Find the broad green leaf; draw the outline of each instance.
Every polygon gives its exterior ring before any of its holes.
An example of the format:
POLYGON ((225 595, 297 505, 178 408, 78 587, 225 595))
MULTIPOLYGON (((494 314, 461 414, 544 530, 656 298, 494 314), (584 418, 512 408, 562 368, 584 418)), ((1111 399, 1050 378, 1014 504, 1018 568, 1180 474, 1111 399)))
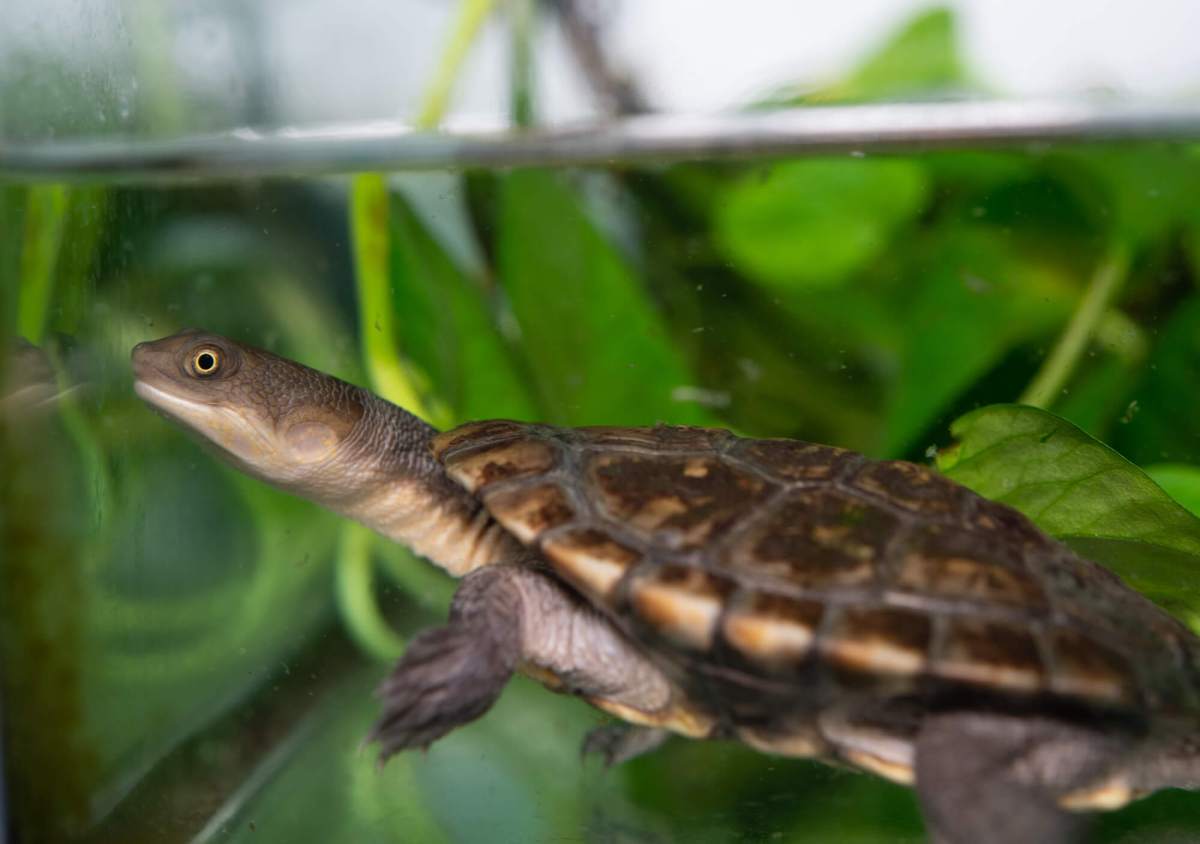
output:
POLYGON ((939 469, 982 495, 1015 506, 1048 533, 1076 547, 1081 553, 1114 569, 1153 600, 1196 617, 1200 604, 1196 575, 1200 570, 1200 520, 1168 495, 1147 474, 1111 449, 1061 418, 1030 406, 994 405, 963 415, 950 428, 958 443, 938 456, 939 469))
POLYGON ((391 196, 392 251, 391 276, 396 319, 401 325, 400 340, 403 351, 428 375, 437 398, 451 409, 454 423, 481 418, 534 419, 537 415, 525 384, 516 371, 513 355, 498 331, 483 290, 457 268, 401 195, 391 196))
POLYGON ((507 174, 501 183, 498 258, 501 276, 520 330, 522 347, 544 406, 554 421, 575 424, 652 424, 658 421, 701 424, 712 420, 707 412, 692 402, 679 400, 679 389, 698 386, 674 347, 650 298, 629 265, 589 219, 562 174, 530 170, 507 174))
POLYGON ((1146 467, 1146 473, 1176 501, 1195 515, 1200 516, 1200 466, 1184 464, 1158 464, 1146 467))
POLYGON ((896 231, 916 217, 927 201, 929 186, 921 166, 905 160, 821 159, 788 162, 774 166, 765 175, 752 171, 732 187, 725 201, 718 205, 714 231, 718 245, 736 268, 755 280, 779 288, 819 288, 840 285, 885 250, 896 231))

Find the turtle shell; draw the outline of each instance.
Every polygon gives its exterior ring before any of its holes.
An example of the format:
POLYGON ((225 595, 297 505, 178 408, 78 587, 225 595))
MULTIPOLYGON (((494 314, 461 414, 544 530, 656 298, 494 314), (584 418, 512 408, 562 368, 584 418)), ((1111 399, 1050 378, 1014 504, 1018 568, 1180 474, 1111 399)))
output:
POLYGON ((506 421, 473 423, 437 437, 432 448, 450 476, 480 498, 497 521, 524 543, 538 550, 552 570, 709 701, 723 724, 776 725, 784 712, 825 711, 847 700, 889 700, 892 712, 920 712, 943 702, 1131 713, 1139 717, 1198 708, 1196 641, 1187 629, 1108 572, 1047 537, 1019 512, 978 495, 926 467, 900 461, 873 461, 843 449, 797 441, 743 439, 723 430, 677 427, 568 429, 506 421))

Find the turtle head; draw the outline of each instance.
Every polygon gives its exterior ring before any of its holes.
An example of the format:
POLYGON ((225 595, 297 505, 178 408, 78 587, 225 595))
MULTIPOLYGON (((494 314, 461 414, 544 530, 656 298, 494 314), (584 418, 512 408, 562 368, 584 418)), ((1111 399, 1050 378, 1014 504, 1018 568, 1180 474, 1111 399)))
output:
POLYGON ((136 393, 155 409, 216 449, 219 455, 244 472, 356 520, 430 558, 455 575, 514 552, 514 541, 493 524, 478 518, 479 502, 447 476, 429 448, 435 430, 417 417, 363 389, 274 354, 208 332, 188 330, 160 340, 140 343, 131 351, 136 393))
POLYGON ((325 503, 331 494, 347 493, 364 466, 368 451, 357 444, 363 433, 361 424, 373 397, 361 389, 297 363, 209 332, 190 329, 160 340, 140 343, 131 351, 136 393, 156 410, 215 447, 222 456, 247 473, 325 503))

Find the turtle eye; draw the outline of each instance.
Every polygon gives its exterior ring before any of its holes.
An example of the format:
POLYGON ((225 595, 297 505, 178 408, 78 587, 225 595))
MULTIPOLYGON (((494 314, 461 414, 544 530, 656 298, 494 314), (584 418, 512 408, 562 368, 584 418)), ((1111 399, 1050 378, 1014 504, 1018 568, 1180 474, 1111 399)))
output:
POLYGON ((220 370, 222 363, 222 354, 218 348, 206 346, 198 349, 193 352, 191 360, 192 373, 198 377, 209 377, 214 375, 220 370))

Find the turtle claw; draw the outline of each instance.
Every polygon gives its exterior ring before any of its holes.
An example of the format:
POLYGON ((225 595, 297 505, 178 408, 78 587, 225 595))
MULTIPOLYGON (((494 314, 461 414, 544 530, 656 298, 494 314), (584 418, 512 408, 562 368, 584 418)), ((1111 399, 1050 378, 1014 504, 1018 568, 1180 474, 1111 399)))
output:
POLYGON ((596 755, 601 757, 606 768, 618 765, 657 748, 671 735, 666 729, 638 726, 617 722, 593 729, 586 735, 581 747, 581 757, 586 760, 589 756, 596 755))
POLYGON ((495 659, 484 641, 467 626, 452 624, 423 632, 414 639, 392 673, 376 692, 383 702, 383 714, 365 738, 366 743, 379 742, 381 766, 391 756, 403 750, 424 749, 454 729, 483 715, 498 698, 511 674, 511 668, 504 659, 495 659))

